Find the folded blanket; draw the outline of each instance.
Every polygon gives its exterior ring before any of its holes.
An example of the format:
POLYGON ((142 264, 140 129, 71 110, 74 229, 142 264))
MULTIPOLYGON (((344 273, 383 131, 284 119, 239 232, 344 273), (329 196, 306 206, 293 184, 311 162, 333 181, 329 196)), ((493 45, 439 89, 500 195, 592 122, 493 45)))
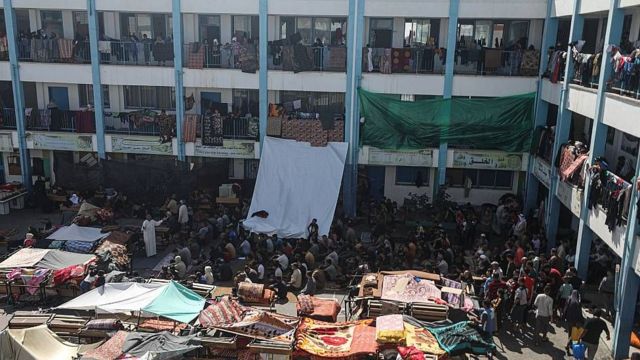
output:
POLYGON ((376 338, 377 342, 382 343, 396 343, 404 341, 405 335, 404 328, 404 324, 402 315, 398 314, 389 315, 381 316, 376 319, 376 338))

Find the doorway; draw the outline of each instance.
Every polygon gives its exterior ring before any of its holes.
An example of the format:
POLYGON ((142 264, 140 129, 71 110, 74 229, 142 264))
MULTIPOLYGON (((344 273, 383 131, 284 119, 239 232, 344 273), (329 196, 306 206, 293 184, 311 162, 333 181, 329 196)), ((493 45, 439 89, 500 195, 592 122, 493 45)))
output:
POLYGON ((54 103, 58 109, 63 110, 69 110, 69 102, 68 87, 48 87, 49 97, 49 103, 54 103))

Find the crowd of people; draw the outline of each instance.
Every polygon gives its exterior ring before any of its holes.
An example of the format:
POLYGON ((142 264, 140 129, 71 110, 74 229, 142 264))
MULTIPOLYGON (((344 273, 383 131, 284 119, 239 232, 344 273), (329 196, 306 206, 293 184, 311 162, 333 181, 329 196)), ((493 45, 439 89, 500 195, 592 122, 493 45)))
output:
POLYGON ((435 214, 432 222, 417 222, 407 227, 405 221, 397 221, 401 210, 391 201, 371 203, 365 211, 370 216, 359 222, 337 216, 328 234, 319 234, 317 221, 313 219, 309 224, 307 238, 291 239, 248 233, 241 227, 241 220, 247 216, 248 206, 218 207, 211 216, 203 216, 172 195, 162 208, 166 213, 162 220, 153 220, 149 214, 142 227, 148 256, 154 255, 154 227, 165 223, 171 230, 177 243, 175 258, 165 269, 164 276, 179 279, 190 278, 197 282, 211 284, 215 281, 232 282, 236 288, 240 282, 262 283, 272 288, 280 299, 286 299, 288 292, 311 295, 328 287, 347 288, 353 274, 378 271, 412 269, 435 273, 463 284, 463 294, 478 299, 482 309, 478 314, 478 325, 489 335, 498 332, 506 332, 522 339, 532 339, 534 346, 548 341, 547 335, 552 322, 565 326, 567 333, 567 352, 579 355, 583 347, 592 359, 603 331, 609 336, 600 308, 596 308, 591 319, 583 319, 584 284, 587 280, 597 286, 602 297, 601 307, 612 317, 613 275, 611 271, 614 261, 603 244, 596 243, 588 280, 580 277, 574 265, 575 253, 568 239, 556 240, 556 246, 547 250, 547 241, 536 216, 523 217, 518 201, 512 197, 504 198, 495 210, 479 209, 469 205, 454 209, 456 226, 446 229, 446 224, 437 222, 444 217, 435 214), (482 227, 490 216, 489 226, 482 227))

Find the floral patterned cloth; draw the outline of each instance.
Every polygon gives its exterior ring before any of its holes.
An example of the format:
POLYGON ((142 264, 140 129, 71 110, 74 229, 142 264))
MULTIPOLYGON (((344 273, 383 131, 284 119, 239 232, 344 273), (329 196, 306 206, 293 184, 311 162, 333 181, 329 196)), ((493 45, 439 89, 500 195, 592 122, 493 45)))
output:
POLYGON ((371 319, 333 324, 318 321, 307 318, 304 318, 296 334, 296 347, 300 350, 312 355, 332 358, 353 356, 361 353, 361 355, 375 353, 377 350, 377 345, 375 339, 375 327, 371 326, 373 322, 371 319))
POLYGON ((382 293, 381 299, 412 303, 416 302, 427 303, 429 298, 441 299, 441 292, 430 280, 421 279, 409 274, 405 274, 401 275, 385 275, 383 280, 382 293))

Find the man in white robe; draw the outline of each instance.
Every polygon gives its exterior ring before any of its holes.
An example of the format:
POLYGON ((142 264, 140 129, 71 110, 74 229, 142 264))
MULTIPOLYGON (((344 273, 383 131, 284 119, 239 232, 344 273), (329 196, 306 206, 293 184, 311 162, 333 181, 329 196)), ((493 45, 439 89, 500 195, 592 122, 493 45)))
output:
POLYGON ((164 219, 159 221, 153 220, 150 214, 147 214, 146 219, 142 225, 142 229, 145 246, 146 252, 146 256, 149 257, 156 255, 156 239, 155 228, 163 223, 164 219))

